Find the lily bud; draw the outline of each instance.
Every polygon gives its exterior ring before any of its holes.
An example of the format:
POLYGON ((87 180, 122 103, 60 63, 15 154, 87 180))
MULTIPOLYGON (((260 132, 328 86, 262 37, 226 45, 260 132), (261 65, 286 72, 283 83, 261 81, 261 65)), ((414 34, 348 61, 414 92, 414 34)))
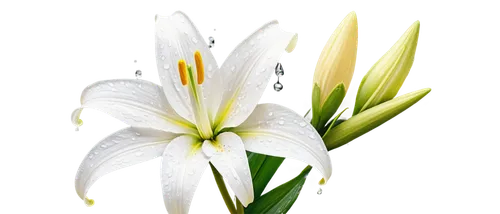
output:
POLYGON ((365 110, 384 102, 390 100, 395 97, 402 85, 410 70, 413 63, 419 35, 420 22, 416 20, 404 34, 380 60, 372 66, 372 67, 363 79, 360 85, 356 99, 356 102, 353 114, 354 115, 365 110))
POLYGON ((359 43, 360 33, 359 18, 354 8, 341 19, 339 23, 331 33, 328 38, 325 44, 321 49, 316 60, 312 74, 312 89, 317 84, 321 90, 319 106, 322 108, 330 93, 339 83, 343 83, 345 91, 349 91, 356 73, 356 69, 359 58, 359 43))

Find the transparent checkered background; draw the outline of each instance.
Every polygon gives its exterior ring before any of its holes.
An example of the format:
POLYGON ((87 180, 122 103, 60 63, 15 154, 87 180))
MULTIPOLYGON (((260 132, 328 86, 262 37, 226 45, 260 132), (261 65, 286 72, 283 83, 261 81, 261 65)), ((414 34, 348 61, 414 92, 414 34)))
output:
MULTIPOLYGON (((68 118, 69 114, 73 108, 77 106, 80 89, 91 81, 104 78, 117 77, 117 76, 128 77, 132 76, 136 67, 143 68, 144 56, 128 56, 128 58, 123 60, 128 62, 128 69, 121 72, 88 72, 88 78, 84 80, 80 80, 80 88, 71 88, 72 92, 72 103, 68 103, 64 104, 64 128, 71 129, 68 118), (138 60, 139 64, 133 65, 133 60, 138 60)), ((80 145, 80 156, 84 155, 90 145, 101 138, 124 126, 120 121, 111 119, 102 112, 96 112, 96 120, 112 120, 112 128, 96 128, 96 136, 88 136, 88 125, 86 125, 78 132, 73 131, 73 135, 83 136, 87 136, 89 144, 84 144, 80 145)), ((301 38, 297 50, 290 56, 304 56, 304 24, 287 24, 288 16, 276 16, 288 31, 299 32, 301 38)), ((392 39, 384 41, 384 47, 377 48, 375 56, 368 56, 368 64, 360 64, 356 76, 357 80, 360 76, 362 71, 387 49, 392 42, 400 35, 400 31, 392 33, 392 39)), ((202 23, 201 16, 192 16, 193 20, 200 25, 200 29, 206 37, 213 32, 224 32, 224 24, 210 24, 202 23)), ((269 89, 263 99, 277 102, 288 105, 293 108, 297 108, 298 111, 302 111, 302 104, 288 104, 288 96, 280 96, 269 89)), ((111 184, 112 176, 135 176, 135 168, 127 168, 111 175, 106 176, 99 180, 97 184, 111 184)), ((155 161, 136 168, 152 168, 153 192, 160 192, 157 173, 158 165, 157 161, 155 161)), ((248 32, 240 32, 240 39, 244 37, 247 33, 253 31, 258 25, 262 23, 273 16, 255 16, 255 24, 248 24, 248 32)), ((408 81, 415 81, 417 87, 425 85, 432 85, 432 80, 420 80, 416 78, 417 70, 418 66, 416 66, 408 81)), ((322 45, 329 34, 334 28, 341 16, 336 16, 336 23, 328 24, 328 32, 320 32, 320 42, 322 45)), ((311 78, 311 72, 304 72, 304 96, 307 97, 310 89, 311 78)), ((383 128, 399 128, 399 121, 408 119, 408 112, 383 128)), ((424 40, 424 36, 422 39, 417 64, 423 64, 425 55, 424 40)), ((320 197, 311 192, 305 194, 312 194, 312 200, 328 200, 328 188, 324 194, 320 197)), ((421 18, 424 22, 424 16, 408 16, 408 22, 400 24, 400 30, 404 29, 410 21, 416 18, 421 18)), ((312 48, 311 71, 316 56, 319 52, 319 48, 312 48)), ((154 60, 152 64, 153 72, 145 72, 144 78, 155 79, 154 70, 154 60)), ((208 177, 202 181, 200 191, 207 192, 208 177)), ((163 9, 153 8, 151 12, 162 12, 171 13, 174 9, 163 9)), ((81 207, 80 213, 95 213, 95 209, 90 209, 81 207)), ((197 208, 200 204, 200 194, 198 193, 195 199, 194 207, 197 208)), ((288 84, 287 75, 281 80, 285 83, 285 87, 297 87, 288 84)), ((73 174, 79 160, 72 160, 72 172, 73 174)), ((368 40, 369 32, 362 32, 362 36, 361 40, 368 40)), ((440 96, 440 88, 434 88, 433 96, 440 96)), ((101 208, 105 206, 105 200, 100 200, 96 208, 101 208)), ((232 49, 224 45, 224 56, 232 49)), ((286 66, 288 62, 288 56, 285 56, 281 62, 286 66)), ((192 15, 192 8, 183 8, 187 13, 192 15)), ((216 206, 222 207, 219 197, 217 197, 216 206)), ((362 20, 363 14, 360 8, 356 8, 362 20)), ((351 145, 342 151, 347 152, 352 150, 351 145)), ((301 165, 288 160, 288 165, 301 165)), ((231 46, 232 47, 240 40, 233 40, 231 46)), ((91 195, 95 195, 95 185, 91 191, 91 195)), ((281 176, 280 180, 286 180, 288 176, 281 176)), ((218 61, 222 61, 223 56, 217 56, 218 61)), ((336 175, 331 183, 336 184, 336 175)), ((332 153, 333 160, 335 160, 336 154, 332 153)), ((73 193, 72 200, 77 200, 73 193)), ((409 112, 416 112, 414 108, 409 112)), ((405 86, 405 90, 408 90, 408 86, 405 86)), ((88 121, 85 114, 84 119, 88 121)), ((346 8, 345 13, 350 9, 346 8)), ((300 200, 304 199, 303 195, 300 200)))

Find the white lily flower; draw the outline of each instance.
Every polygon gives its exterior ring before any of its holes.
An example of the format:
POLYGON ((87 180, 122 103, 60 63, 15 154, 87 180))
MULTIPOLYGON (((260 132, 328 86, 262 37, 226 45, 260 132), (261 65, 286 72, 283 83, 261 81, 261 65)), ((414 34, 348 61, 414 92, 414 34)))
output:
POLYGON ((109 80, 96 83, 88 87, 83 91, 81 100, 82 106, 72 113, 72 122, 79 127, 83 122, 79 119, 82 108, 94 108, 105 112, 131 126, 111 135, 96 145, 82 162, 76 178, 76 189, 79 196, 89 205, 93 204, 93 200, 87 198, 86 194, 90 187, 99 177, 112 171, 158 157, 162 156, 161 177, 165 206, 169 213, 187 213, 197 185, 207 165, 211 162, 224 178, 242 204, 246 206, 254 200, 252 180, 245 151, 300 160, 318 169, 326 181, 331 175, 331 163, 325 146, 320 136, 304 118, 287 108, 274 104, 257 104, 284 49, 292 52, 297 38, 296 34, 282 31, 276 21, 266 24, 237 46, 220 69, 203 38, 187 16, 179 11, 169 16, 158 16, 156 20, 156 52, 158 69, 162 87, 143 80, 109 80))

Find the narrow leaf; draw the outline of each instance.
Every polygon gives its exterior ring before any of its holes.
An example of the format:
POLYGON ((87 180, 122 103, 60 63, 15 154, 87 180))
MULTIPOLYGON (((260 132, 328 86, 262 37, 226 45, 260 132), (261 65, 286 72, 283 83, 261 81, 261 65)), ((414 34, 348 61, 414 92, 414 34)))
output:
POLYGON ((321 135, 328 132, 329 131, 334 127, 338 125, 347 120, 351 116, 351 112, 349 109, 349 107, 348 107, 344 109, 343 109, 339 112, 337 114, 328 125, 328 127, 324 128, 323 131, 320 132, 321 135), (325 130, 327 131, 324 131, 325 130))
POLYGON ((264 155, 261 156, 265 156, 265 161, 261 164, 260 168, 253 178, 254 196, 254 200, 260 197, 271 179, 284 160, 284 158, 264 155))
POLYGON ((287 213, 288 211, 296 200, 305 182, 306 178, 308 174, 312 168, 308 166, 295 178, 285 183, 265 194, 256 200, 252 203, 245 209, 245 213, 250 214, 264 214, 287 213))

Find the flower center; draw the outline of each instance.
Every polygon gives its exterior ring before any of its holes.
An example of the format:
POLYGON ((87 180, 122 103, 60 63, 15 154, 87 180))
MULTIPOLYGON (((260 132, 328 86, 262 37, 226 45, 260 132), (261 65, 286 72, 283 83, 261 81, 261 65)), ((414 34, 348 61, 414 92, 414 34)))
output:
POLYGON ((200 52, 196 51, 194 55, 196 70, 196 78, 192 66, 186 64, 185 60, 181 59, 178 62, 178 66, 180 79, 183 86, 187 86, 190 97, 191 102, 193 105, 193 111, 195 122, 197 128, 201 138, 206 139, 210 139, 214 136, 211 127, 210 119, 208 115, 207 109, 204 102, 203 93, 200 86, 204 81, 204 67, 202 57, 200 52))

